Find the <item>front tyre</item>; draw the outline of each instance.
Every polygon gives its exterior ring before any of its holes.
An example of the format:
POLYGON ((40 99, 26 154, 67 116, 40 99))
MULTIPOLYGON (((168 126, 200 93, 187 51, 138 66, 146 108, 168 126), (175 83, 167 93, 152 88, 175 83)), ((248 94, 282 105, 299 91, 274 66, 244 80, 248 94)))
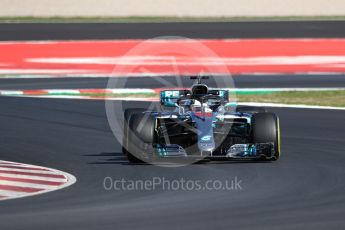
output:
POLYGON ((280 130, 279 119, 274 113, 270 113, 266 112, 268 113, 259 113, 253 114, 251 124, 252 122, 252 128, 251 135, 253 144, 254 143, 273 143, 274 145, 274 152, 273 157, 269 160, 275 161, 279 159, 280 157, 280 130))
POLYGON ((124 117, 123 121, 124 123, 123 134, 122 149, 122 153, 127 156, 128 152, 127 150, 128 148, 128 128, 130 121, 131 118, 133 114, 140 113, 141 113, 147 110, 146 109, 140 108, 129 108, 131 109, 126 109, 124 112, 124 117))
POLYGON ((156 118, 149 113, 136 113, 131 116, 128 127, 127 134, 127 149, 126 153, 128 160, 132 163, 143 163, 143 159, 147 157, 145 151, 147 147, 151 147, 154 142, 155 130, 155 124, 156 118))

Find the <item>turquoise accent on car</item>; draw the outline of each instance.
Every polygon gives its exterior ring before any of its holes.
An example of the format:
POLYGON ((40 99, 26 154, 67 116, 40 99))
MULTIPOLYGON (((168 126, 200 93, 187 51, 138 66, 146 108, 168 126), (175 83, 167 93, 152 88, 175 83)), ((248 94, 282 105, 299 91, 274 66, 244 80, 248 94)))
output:
POLYGON ((225 104, 225 106, 232 107, 236 107, 238 105, 237 102, 227 102, 229 103, 225 104))

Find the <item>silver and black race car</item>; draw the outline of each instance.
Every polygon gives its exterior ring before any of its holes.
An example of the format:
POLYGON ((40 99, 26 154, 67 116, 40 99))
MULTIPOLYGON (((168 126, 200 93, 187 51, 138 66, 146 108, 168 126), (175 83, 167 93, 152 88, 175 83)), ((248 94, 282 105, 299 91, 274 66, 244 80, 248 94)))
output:
POLYGON ((208 77, 191 77, 197 81, 190 89, 168 90, 161 91, 160 95, 161 111, 148 111, 144 109, 127 109, 124 113, 123 153, 127 156, 129 161, 133 163, 143 162, 192 160, 190 161, 207 160, 245 159, 275 161, 280 158, 280 136, 279 119, 274 113, 268 112, 262 107, 237 106, 235 102, 229 102, 229 90, 213 89, 200 82, 208 77))

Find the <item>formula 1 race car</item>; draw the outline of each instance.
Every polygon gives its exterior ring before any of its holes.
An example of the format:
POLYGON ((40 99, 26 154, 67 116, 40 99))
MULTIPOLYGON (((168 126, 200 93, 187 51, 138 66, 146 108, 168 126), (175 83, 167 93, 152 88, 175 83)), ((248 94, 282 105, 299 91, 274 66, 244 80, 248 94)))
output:
POLYGON ((280 158, 280 138, 279 119, 274 113, 266 112, 265 108, 245 106, 236 106, 236 103, 229 102, 229 90, 212 89, 200 81, 209 78, 205 77, 190 77, 197 81, 190 89, 176 90, 165 90, 160 92, 160 102, 162 106, 162 111, 147 111, 143 109, 126 109, 124 115, 123 152, 131 163, 145 162, 164 161, 174 159, 192 159, 196 161, 207 159, 212 160, 219 159, 223 160, 230 159, 249 159, 275 161, 280 158))

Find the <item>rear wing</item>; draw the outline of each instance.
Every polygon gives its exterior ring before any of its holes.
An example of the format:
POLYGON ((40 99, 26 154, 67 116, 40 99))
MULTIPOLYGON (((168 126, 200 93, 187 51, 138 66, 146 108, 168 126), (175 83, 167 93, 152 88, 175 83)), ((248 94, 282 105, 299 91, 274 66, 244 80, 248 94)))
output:
POLYGON ((177 100, 183 96, 187 96, 186 95, 191 93, 190 90, 165 90, 160 92, 160 101, 161 105, 163 105, 169 107, 174 107, 177 102, 177 100))
POLYGON ((201 84, 202 82, 202 80, 209 80, 209 76, 202 76, 198 75, 200 76, 190 76, 190 79, 193 80, 197 80, 197 84, 201 84))

